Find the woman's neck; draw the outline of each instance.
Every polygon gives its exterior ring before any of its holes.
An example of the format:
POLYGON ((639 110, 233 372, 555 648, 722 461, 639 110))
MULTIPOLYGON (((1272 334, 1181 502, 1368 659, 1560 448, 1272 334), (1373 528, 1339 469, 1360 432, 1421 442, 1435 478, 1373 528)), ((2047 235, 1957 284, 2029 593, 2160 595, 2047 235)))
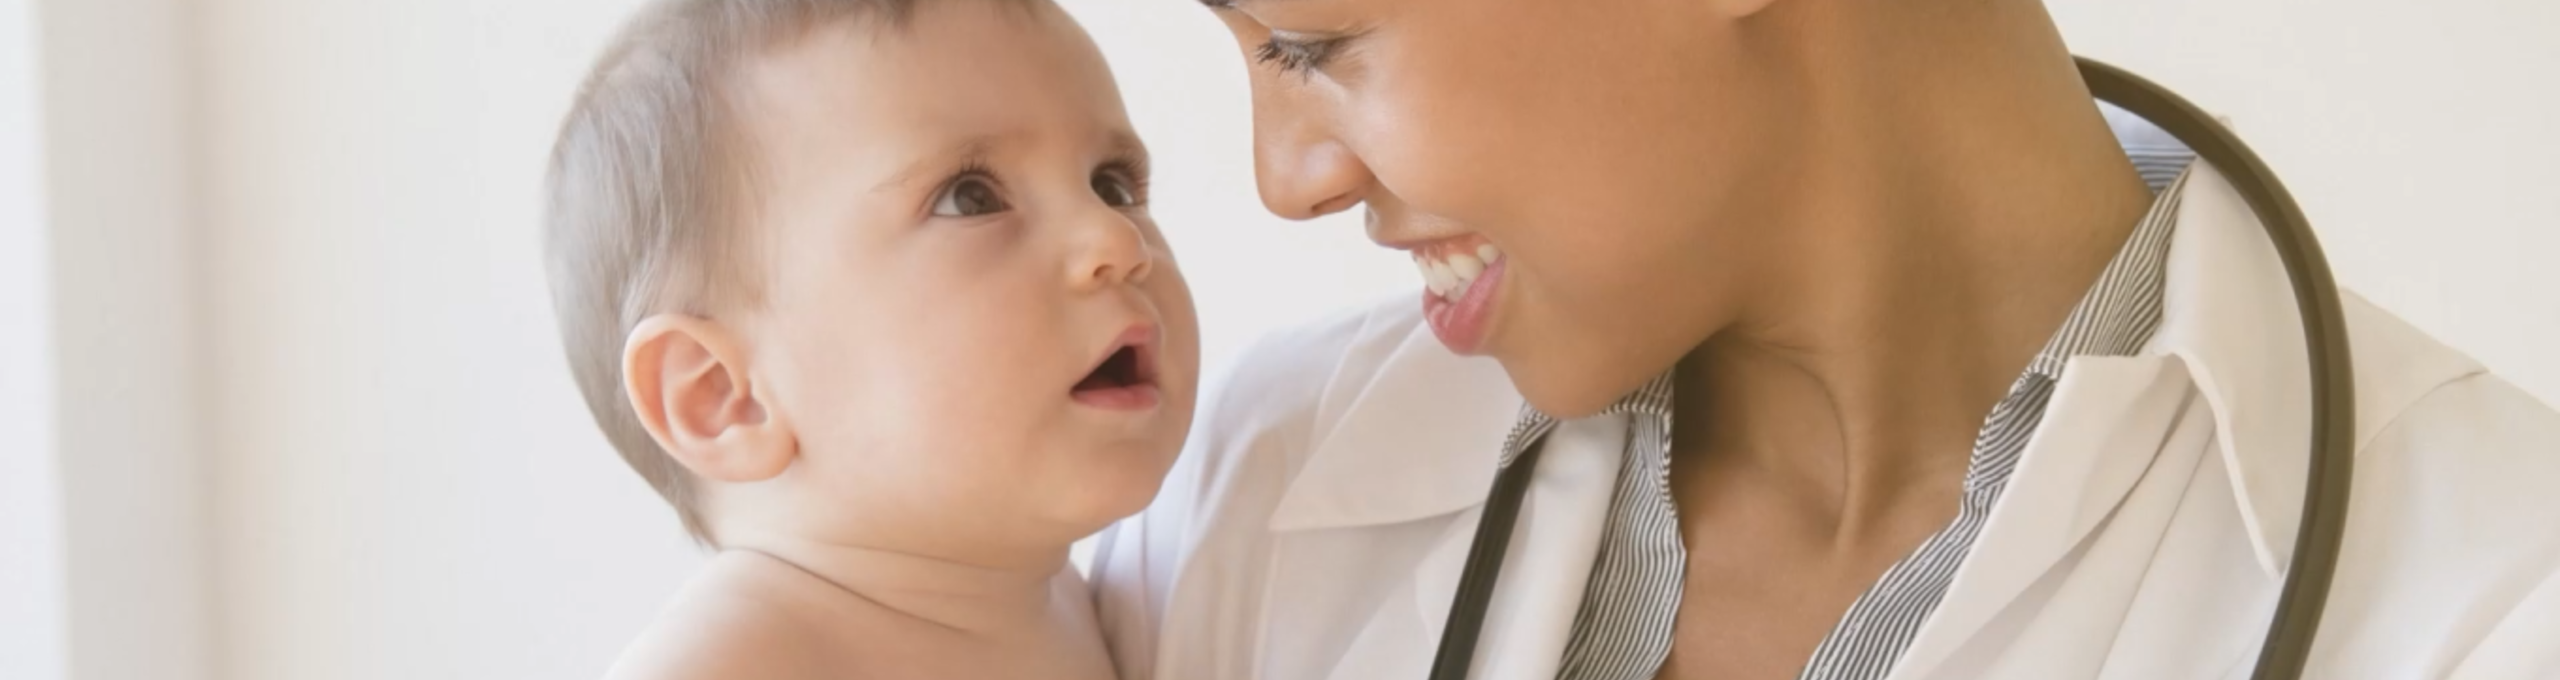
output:
POLYGON ((1827 50, 1804 61, 1808 68, 1858 69, 1864 76, 1808 79, 1842 86, 1808 94, 1815 145, 1773 185, 1787 188, 1768 224, 1785 225, 1779 248, 1733 326, 1696 349, 1678 374, 1680 432, 1698 435, 1681 448, 1756 457, 1754 466, 1794 477, 1836 504, 1845 521, 1891 511, 1912 485, 1960 477, 1981 421, 2058 327, 2120 246, 2151 201, 2149 193, 2120 150, 2038 7, 2035 16, 1939 16, 1947 22, 2020 21, 2018 27, 1965 27, 1961 35, 2018 37, 2010 43, 1914 36, 1911 22, 1889 22, 1873 35, 1826 37, 1827 50))

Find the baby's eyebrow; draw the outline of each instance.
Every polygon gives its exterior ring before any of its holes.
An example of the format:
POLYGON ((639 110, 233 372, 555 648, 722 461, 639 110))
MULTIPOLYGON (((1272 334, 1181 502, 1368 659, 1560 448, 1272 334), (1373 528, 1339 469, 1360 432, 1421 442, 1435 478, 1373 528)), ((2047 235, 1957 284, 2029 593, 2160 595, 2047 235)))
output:
POLYGON ((970 164, 984 161, 997 141, 997 136, 988 135, 969 138, 956 147, 956 152, 930 154, 915 160, 872 188, 874 193, 885 192, 906 186, 922 178, 942 179, 939 175, 970 164))

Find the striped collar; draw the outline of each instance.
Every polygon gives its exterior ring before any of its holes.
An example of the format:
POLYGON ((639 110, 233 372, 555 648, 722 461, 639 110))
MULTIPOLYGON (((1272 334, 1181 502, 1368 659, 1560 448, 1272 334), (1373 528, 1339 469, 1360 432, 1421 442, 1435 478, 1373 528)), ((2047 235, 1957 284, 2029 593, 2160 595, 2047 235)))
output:
MULTIPOLYGON (((1672 398, 1671 380, 1673 372, 1667 371, 1600 412, 1597 416, 1636 415, 1669 418, 1671 414, 1672 398)), ((1553 428, 1557 420, 1524 403, 1515 424, 1504 441, 1499 466, 1507 467, 1534 442, 1553 428)))
POLYGON ((2124 244, 2058 330, 2031 361, 2027 371, 2057 381, 2069 359, 2079 356, 2128 356, 2137 353, 2151 337, 2161 322, 2168 250, 2184 191, 2185 175, 2181 174, 2166 186, 2158 188, 2155 201, 2124 244))

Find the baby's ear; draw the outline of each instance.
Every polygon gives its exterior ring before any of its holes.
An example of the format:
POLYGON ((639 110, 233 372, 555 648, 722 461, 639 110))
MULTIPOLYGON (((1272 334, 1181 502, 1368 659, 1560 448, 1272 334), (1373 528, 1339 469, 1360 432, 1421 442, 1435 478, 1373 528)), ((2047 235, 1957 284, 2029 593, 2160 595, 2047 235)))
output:
POLYGON ((747 358, 733 335, 716 322, 680 314, 663 314, 642 320, 628 338, 623 357, 624 388, 636 414, 658 444, 683 466, 702 478, 727 482, 760 482, 778 476, 796 458, 796 439, 763 402, 744 362, 747 358))

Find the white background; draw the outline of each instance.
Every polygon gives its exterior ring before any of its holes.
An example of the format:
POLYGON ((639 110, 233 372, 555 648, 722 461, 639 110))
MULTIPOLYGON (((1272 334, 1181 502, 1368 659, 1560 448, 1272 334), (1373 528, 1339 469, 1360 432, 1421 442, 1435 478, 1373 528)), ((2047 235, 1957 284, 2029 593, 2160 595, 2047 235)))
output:
MULTIPOLYGON (((633 0, 0 0, 0 578, 0 677, 111 679, 559 678, 595 676, 698 560, 667 512, 594 433, 560 360, 537 255, 535 189, 552 131, 577 79, 633 0)), ((2346 285, 2473 353, 2547 401, 2560 397, 2560 230, 2560 3, 2542 0, 2056 0, 2055 12, 2079 50, 2146 73, 2234 120, 2303 198, 2346 285)), ((1200 298, 1211 365, 1264 329, 1416 285, 1403 259, 1368 247, 1349 218, 1290 225, 1265 215, 1253 197, 1242 64, 1217 22, 1188 0, 1065 0, 1102 44, 1159 163, 1157 209, 1200 298)))

